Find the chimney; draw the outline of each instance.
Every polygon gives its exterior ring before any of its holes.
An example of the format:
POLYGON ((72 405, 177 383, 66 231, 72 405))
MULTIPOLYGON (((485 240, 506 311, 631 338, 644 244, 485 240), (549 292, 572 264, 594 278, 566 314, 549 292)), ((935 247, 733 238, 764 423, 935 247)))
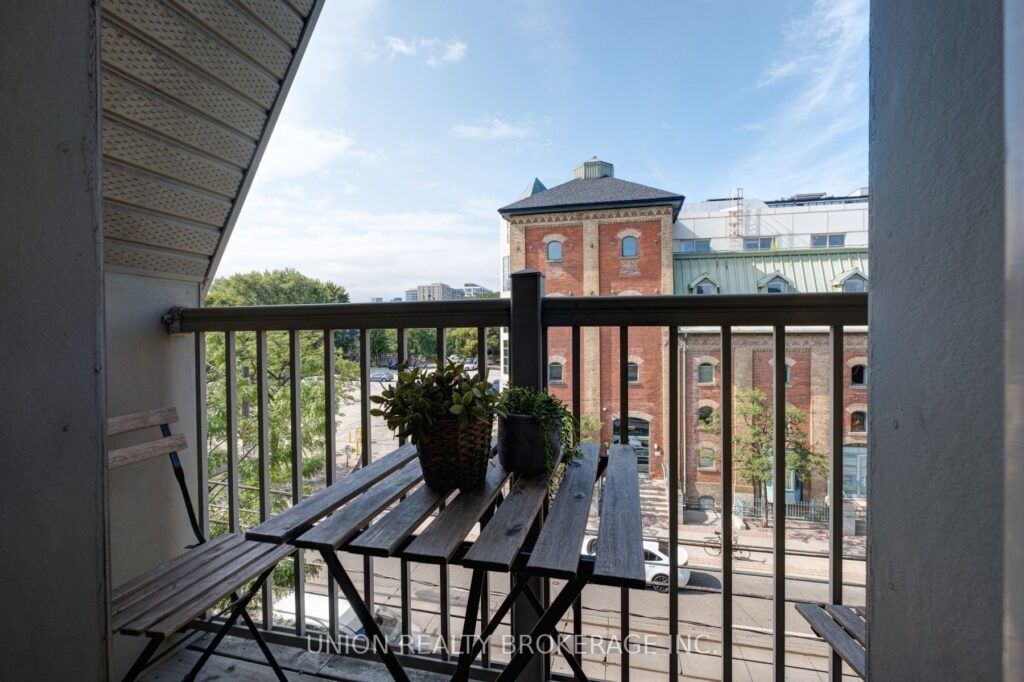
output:
POLYGON ((586 161, 575 167, 574 174, 574 179, 594 179, 606 177, 614 177, 614 169, 613 164, 599 160, 595 155, 591 160, 586 161))

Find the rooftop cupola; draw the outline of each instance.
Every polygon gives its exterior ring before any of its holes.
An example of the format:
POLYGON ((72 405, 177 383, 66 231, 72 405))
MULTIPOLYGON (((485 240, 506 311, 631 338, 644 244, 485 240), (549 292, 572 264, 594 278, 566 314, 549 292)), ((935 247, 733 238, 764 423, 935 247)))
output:
POLYGON ((613 164, 599 160, 595 155, 591 159, 580 164, 574 169, 574 179, 594 179, 608 177, 614 177, 614 168, 613 164))

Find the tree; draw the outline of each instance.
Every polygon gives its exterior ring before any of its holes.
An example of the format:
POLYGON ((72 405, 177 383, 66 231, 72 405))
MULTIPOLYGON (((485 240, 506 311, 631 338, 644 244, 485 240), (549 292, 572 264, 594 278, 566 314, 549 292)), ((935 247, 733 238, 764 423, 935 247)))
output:
MULTIPOLYGON (((774 466, 774 408, 766 394, 757 388, 737 392, 736 399, 737 432, 732 436, 735 444, 734 457, 737 474, 747 479, 758 492, 761 502, 763 522, 767 526, 767 484, 773 478, 774 466)), ((813 473, 828 474, 828 458, 807 448, 807 434, 803 431, 804 414, 795 408, 786 408, 785 413, 785 432, 786 462, 787 470, 795 473, 805 483, 813 473)), ((714 413, 703 428, 713 430, 717 428, 718 416, 714 413)))
MULTIPOLYGON (((267 410, 270 505, 269 514, 278 514, 292 504, 291 390, 290 336, 288 332, 267 332, 267 410)), ((240 522, 244 528, 259 523, 259 440, 256 335, 253 331, 236 333, 236 382, 238 397, 238 470, 240 522)), ((293 269, 245 273, 214 281, 205 304, 212 307, 349 302, 345 289, 335 283, 308 278, 293 269)), ((308 494, 321 479, 326 465, 324 454, 325 432, 324 334, 320 331, 298 331, 300 363, 302 494, 308 494)), ((211 484, 210 515, 213 536, 227 531, 227 420, 225 334, 209 333, 207 339, 208 467, 211 484)), ((339 416, 338 403, 351 401, 358 376, 357 364, 336 356, 335 367, 336 403, 332 412, 339 416)), ((275 570, 273 583, 278 586, 293 586, 293 563, 283 561, 275 570)), ((336 349, 341 345, 337 333, 331 340, 336 349)), ((309 566, 309 574, 316 574, 316 566, 309 566)))

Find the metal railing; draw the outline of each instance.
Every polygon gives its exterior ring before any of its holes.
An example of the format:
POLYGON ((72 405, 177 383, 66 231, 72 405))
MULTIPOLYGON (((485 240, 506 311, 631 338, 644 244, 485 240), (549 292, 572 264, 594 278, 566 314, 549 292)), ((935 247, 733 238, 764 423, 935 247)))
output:
MULTIPOLYGON (((867 295, 855 293, 701 296, 544 297, 544 276, 531 270, 512 274, 512 298, 447 301, 172 309, 164 319, 171 333, 195 333, 200 509, 205 527, 209 530, 207 463, 207 390, 206 334, 224 334, 225 364, 227 525, 232 532, 240 530, 236 334, 253 331, 256 344, 256 401, 259 522, 271 514, 268 417, 267 334, 286 331, 289 339, 289 383, 300 390, 290 392, 291 492, 293 504, 301 497, 303 461, 300 332, 323 334, 324 440, 325 485, 333 484, 337 449, 334 414, 335 376, 334 330, 358 330, 359 357, 361 464, 370 462, 372 444, 369 408, 370 330, 396 329, 398 358, 408 357, 408 329, 435 329, 438 355, 445 355, 445 329, 476 328, 479 371, 487 367, 486 328, 509 327, 512 384, 545 387, 549 328, 571 329, 571 407, 579 423, 582 402, 581 341, 584 328, 613 327, 618 330, 619 423, 629 424, 628 348, 631 328, 654 327, 665 331, 668 361, 665 370, 669 440, 667 448, 669 547, 679 546, 680 422, 686 418, 681 411, 679 326, 721 328, 721 433, 733 432, 733 327, 768 326, 773 330, 773 391, 775 452, 784 452, 786 390, 784 358, 787 326, 826 326, 830 328, 829 487, 842 490, 843 404, 843 327, 867 324, 867 295)), ((771 629, 774 677, 781 681, 786 669, 785 622, 787 600, 785 571, 787 514, 783 486, 775 486, 772 503, 774 573, 772 579, 773 625, 771 629)), ((295 624, 291 634, 274 625, 270 587, 263 594, 263 623, 271 640, 305 647, 304 576, 301 551, 295 558, 295 624)), ((733 571, 730 562, 723 562, 721 577, 721 679, 732 680, 733 631, 752 628, 733 624, 733 571)), ((842 513, 829 509, 828 601, 843 603, 842 513)), ((670 552, 668 619, 669 678, 679 677, 679 590, 676 552, 670 552)), ((444 565, 439 573, 441 636, 450 642, 451 626, 450 580, 444 565)), ((409 565, 400 561, 402 635, 411 634, 412 609, 409 565)), ((619 593, 620 641, 625 642, 631 628, 629 589, 619 593)), ((721 480, 734 481, 732 438, 721 439, 721 480)), ((412 665, 453 674, 454 663, 423 655, 408 655, 412 665)), ((528 633, 536 617, 529 607, 513 609, 513 634, 528 633)), ((338 636, 337 587, 329 580, 329 634, 338 636)), ((733 540, 732 515, 723 514, 721 521, 723 556, 731 557, 733 540)), ((364 557, 364 591, 371 609, 374 592, 373 558, 364 557)), ((490 659, 490 647, 485 647, 482 665, 474 667, 475 674, 490 677, 501 667, 490 659)), ((583 606, 579 599, 572 609, 573 634, 582 636, 583 606)), ((721 507, 730 510, 734 505, 732 485, 722 485, 721 507)), ((629 680, 630 654, 624 647, 620 659, 621 679, 629 680)), ((785 457, 774 457, 774 480, 785 479, 785 457)), ((841 661, 832 654, 830 679, 841 679, 841 661)), ((629 429, 621 428, 619 439, 626 443, 629 429)))

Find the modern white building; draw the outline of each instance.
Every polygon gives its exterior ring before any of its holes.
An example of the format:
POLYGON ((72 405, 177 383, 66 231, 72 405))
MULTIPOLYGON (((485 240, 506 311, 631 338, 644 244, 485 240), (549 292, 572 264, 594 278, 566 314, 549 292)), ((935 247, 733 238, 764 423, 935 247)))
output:
POLYGON ((493 291, 481 285, 474 283, 465 283, 462 288, 464 298, 470 298, 492 294, 493 291))
POLYGON ((798 194, 788 198, 769 201, 745 198, 739 189, 734 197, 715 199, 683 205, 673 229, 673 250, 678 254, 796 249, 859 247, 866 248, 868 241, 868 188, 864 187, 846 196, 831 196, 824 193, 798 194))

